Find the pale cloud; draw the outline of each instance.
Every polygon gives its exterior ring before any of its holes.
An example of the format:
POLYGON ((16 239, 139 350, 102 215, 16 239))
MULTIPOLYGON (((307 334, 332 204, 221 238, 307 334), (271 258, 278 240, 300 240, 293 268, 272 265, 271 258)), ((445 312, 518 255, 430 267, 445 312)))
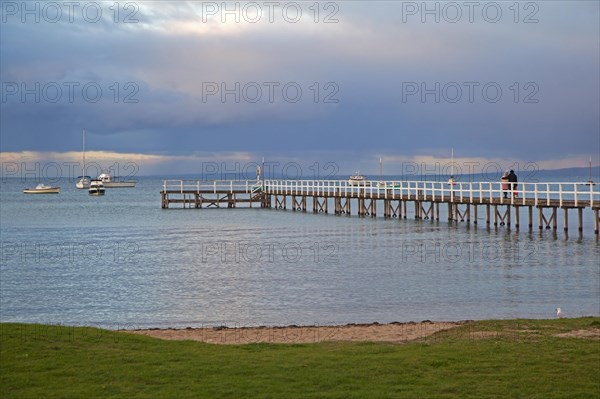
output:
MULTIPOLYGON (((166 168, 171 172, 185 174, 202 172, 207 168, 214 170, 249 170, 249 165, 259 164, 264 157, 271 171, 280 172, 288 170, 292 173, 300 172, 301 178, 324 178, 334 175, 343 176, 357 170, 369 175, 377 175, 379 171, 379 159, 382 158, 384 175, 407 175, 450 174, 454 164, 456 174, 497 174, 503 170, 513 169, 521 171, 554 170, 573 167, 587 167, 589 158, 582 156, 573 156, 557 159, 542 159, 536 160, 472 157, 454 157, 453 164, 451 157, 447 156, 382 154, 366 153, 361 154, 342 151, 322 151, 290 154, 285 156, 272 153, 262 154, 250 152, 196 152, 180 155, 169 155, 99 151, 88 151, 85 162, 107 168, 118 163, 122 169, 126 169, 127 165, 134 164, 139 175, 151 175, 164 173, 166 168)), ((26 163, 31 170, 34 163, 45 165, 52 163, 64 165, 76 165, 75 172, 82 165, 81 153, 73 151, 67 152, 49 152, 24 151, 20 152, 0 152, 3 175, 13 175, 26 163)), ((594 168, 598 167, 598 158, 593 159, 594 168)))
MULTIPOLYGON (((311 20, 310 2, 301 4, 306 18, 296 24, 286 23, 278 13, 275 23, 269 23, 265 16, 257 23, 222 21, 220 13, 203 18, 201 2, 139 2, 138 23, 113 23, 110 9, 114 3, 107 0, 105 20, 96 24, 21 24, 18 18, 3 25, 1 53, 2 81, 27 82, 99 82, 105 92, 102 101, 93 104, 82 101, 51 103, 24 101, 17 94, 2 104, 2 148, 23 156, 20 150, 59 151, 75 148, 82 125, 99 134, 91 147, 109 152, 92 154, 105 163, 115 159, 138 161, 157 169, 171 170, 178 161, 189 166, 215 155, 219 159, 226 157, 225 150, 236 150, 251 160, 261 151, 290 158, 295 150, 307 153, 322 150, 327 160, 344 160, 344 170, 378 170, 376 157, 369 159, 364 153, 388 152, 405 153, 397 162, 448 162, 450 146, 460 147, 460 162, 494 162, 503 165, 525 160, 549 167, 585 166, 588 149, 598 147, 598 2, 540 2, 539 24, 515 24, 505 2, 506 18, 498 24, 482 23, 421 23, 419 16, 404 24, 400 13, 403 2, 339 2, 338 23, 322 24, 326 11, 321 9, 319 24, 311 20), (402 102, 402 82, 426 82, 429 88, 435 82, 495 81, 502 85, 504 95, 500 103, 462 101, 456 104, 425 102, 417 95, 408 102, 402 102), (292 104, 284 102, 280 91, 275 102, 269 103, 264 85, 263 98, 256 103, 213 95, 203 102, 203 83, 224 83, 230 90, 234 84, 299 82, 304 92, 302 101, 292 104), (339 87, 336 104, 314 103, 310 86, 334 81, 339 87), (512 84, 518 81, 525 96, 524 83, 534 81, 539 88, 536 105, 513 101, 512 84), (122 98, 126 81, 138 84, 137 104, 114 103, 112 83, 120 81, 122 98), (206 150, 203 155, 191 152, 195 148, 206 150)), ((53 154, 77 161, 78 155, 53 154)), ((395 158, 385 160, 390 169, 395 158)))
MULTIPOLYGON (((225 152, 203 153, 199 152, 188 155, 160 155, 140 153, 124 153, 105 151, 86 151, 86 162, 108 163, 115 162, 132 162, 144 165, 152 165, 177 161, 195 161, 199 162, 214 161, 250 161, 254 158, 251 154, 242 152, 225 152)), ((3 163, 40 162, 82 162, 82 152, 69 151, 65 152, 21 151, 23 152, 0 152, 0 158, 3 163)))

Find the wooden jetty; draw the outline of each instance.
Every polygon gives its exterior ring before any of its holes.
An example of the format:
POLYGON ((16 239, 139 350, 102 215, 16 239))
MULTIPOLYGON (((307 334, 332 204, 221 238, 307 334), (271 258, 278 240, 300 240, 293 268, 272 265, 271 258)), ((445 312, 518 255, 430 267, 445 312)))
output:
POLYGON ((599 235, 600 215, 600 192, 595 186, 582 183, 518 183, 518 189, 503 190, 500 182, 456 182, 452 184, 445 182, 407 181, 365 181, 357 185, 345 180, 280 180, 226 181, 176 180, 164 180, 161 192, 161 204, 163 209, 169 208, 171 204, 180 204, 184 208, 236 208, 240 206, 283 209, 306 212, 310 204, 314 213, 330 213, 330 203, 333 203, 333 213, 337 215, 351 215, 354 208, 357 215, 376 217, 380 208, 385 218, 407 218, 411 214, 415 219, 440 220, 440 205, 447 207, 447 220, 477 224, 479 212, 484 211, 486 225, 503 226, 519 229, 522 225, 522 210, 526 211, 526 225, 533 230, 537 212, 537 228, 557 230, 559 209, 563 211, 563 230, 568 231, 570 210, 576 213, 578 231, 583 232, 583 213, 586 208, 592 209, 594 233, 599 235))

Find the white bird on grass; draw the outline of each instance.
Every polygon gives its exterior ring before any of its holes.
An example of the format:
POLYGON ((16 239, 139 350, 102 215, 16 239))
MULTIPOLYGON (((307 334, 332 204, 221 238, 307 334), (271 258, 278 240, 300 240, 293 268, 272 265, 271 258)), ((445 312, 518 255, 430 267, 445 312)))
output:
POLYGON ((565 316, 561 309, 562 308, 556 308, 556 314, 557 318, 565 318, 565 316))

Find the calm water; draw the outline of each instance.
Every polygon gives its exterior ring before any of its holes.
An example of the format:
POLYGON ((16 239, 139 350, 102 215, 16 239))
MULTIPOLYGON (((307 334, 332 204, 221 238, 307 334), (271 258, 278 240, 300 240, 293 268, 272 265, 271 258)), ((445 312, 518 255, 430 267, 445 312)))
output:
POLYGON ((85 190, 75 190, 73 181, 60 181, 60 195, 26 196, 20 190, 36 183, 5 178, 0 193, 1 215, 0 321, 40 322, 127 328, 167 326, 313 324, 530 317, 538 318, 553 317, 556 306, 572 316, 600 314, 600 246, 590 229, 591 215, 585 214, 586 231, 584 236, 533 232, 498 229, 451 224, 441 221, 389 220, 254 209, 214 210, 160 210, 160 179, 141 177, 136 189, 108 189, 105 197, 90 197, 85 190))

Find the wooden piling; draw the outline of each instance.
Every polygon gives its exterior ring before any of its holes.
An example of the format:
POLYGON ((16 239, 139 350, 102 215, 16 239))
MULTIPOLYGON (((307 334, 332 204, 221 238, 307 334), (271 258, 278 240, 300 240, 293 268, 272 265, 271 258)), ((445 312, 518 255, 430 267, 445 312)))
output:
POLYGON ((498 216, 497 205, 494 205, 494 226, 497 227, 498 225, 498 216))

